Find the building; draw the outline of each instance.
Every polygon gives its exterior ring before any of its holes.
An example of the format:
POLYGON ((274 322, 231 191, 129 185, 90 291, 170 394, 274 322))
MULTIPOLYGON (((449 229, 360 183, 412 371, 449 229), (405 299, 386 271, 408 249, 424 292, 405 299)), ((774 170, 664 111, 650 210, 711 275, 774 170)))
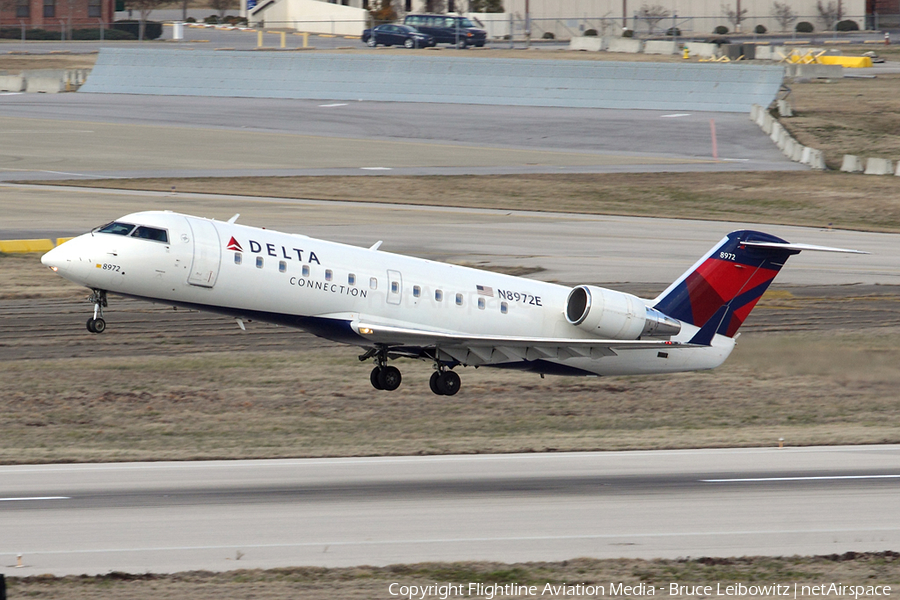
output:
POLYGON ((19 27, 23 24, 28 28, 54 30, 58 31, 62 28, 97 28, 101 23, 112 23, 115 15, 115 0, 0 0, 0 27, 19 27))

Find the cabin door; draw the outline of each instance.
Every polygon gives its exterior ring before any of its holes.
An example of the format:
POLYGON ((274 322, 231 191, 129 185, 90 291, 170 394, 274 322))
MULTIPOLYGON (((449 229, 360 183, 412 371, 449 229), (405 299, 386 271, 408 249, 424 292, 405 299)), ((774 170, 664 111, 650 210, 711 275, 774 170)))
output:
POLYGON ((187 219, 192 232, 193 246, 193 257, 188 282, 196 286, 210 288, 214 287, 218 274, 221 261, 221 246, 218 232, 213 221, 191 218, 187 219))

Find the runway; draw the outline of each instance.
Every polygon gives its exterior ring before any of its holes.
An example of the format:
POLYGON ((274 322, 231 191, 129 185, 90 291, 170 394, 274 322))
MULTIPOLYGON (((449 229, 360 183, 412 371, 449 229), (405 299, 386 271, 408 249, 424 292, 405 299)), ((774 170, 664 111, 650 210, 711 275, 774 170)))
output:
POLYGON ((3 489, 0 501, 0 561, 10 567, 21 553, 24 566, 16 575, 102 573, 110 570, 168 572, 198 569, 222 570, 300 565, 339 566, 463 560, 536 561, 591 557, 659 557, 821 554, 892 549, 900 545, 900 527, 895 518, 900 505, 900 447, 896 446, 842 447, 419 457, 399 457, 187 463, 88 464, 0 467, 3 489))
POLYGON ((0 181, 84 178, 313 175, 428 175, 758 170, 801 170, 807 167, 789 161, 746 115, 727 113, 688 113, 667 111, 571 109, 370 102, 347 102, 230 98, 159 97, 77 93, 73 94, 0 96, 0 181), (717 159, 713 156, 710 120, 716 121, 717 159))

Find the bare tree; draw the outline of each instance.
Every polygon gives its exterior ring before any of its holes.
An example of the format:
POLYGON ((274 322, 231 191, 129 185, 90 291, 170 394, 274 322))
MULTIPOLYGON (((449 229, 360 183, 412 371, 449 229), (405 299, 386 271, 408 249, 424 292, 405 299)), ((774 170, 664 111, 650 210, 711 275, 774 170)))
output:
POLYGON ((145 32, 146 24, 150 14, 154 10, 169 4, 172 0, 125 0, 125 8, 128 10, 137 10, 139 13, 139 29, 138 40, 143 41, 145 32))
POLYGON ((393 22, 398 19, 398 14, 393 5, 392 0, 376 0, 369 5, 369 15, 373 27, 385 23, 393 22))
POLYGON ((652 34, 659 22, 670 16, 670 12, 661 5, 651 5, 643 4, 637 13, 637 18, 647 23, 649 29, 649 33, 652 34))
POLYGON ((223 22, 226 11, 239 8, 238 0, 209 0, 209 6, 217 12, 219 24, 223 22))
POLYGON ((425 0, 424 2, 425 12, 435 14, 442 14, 446 12, 446 0, 425 0))
POLYGON ((773 5, 772 14, 773 18, 778 22, 781 28, 781 31, 787 31, 791 29, 793 24, 798 18, 797 14, 793 10, 789 3, 781 3, 776 1, 773 5))
POLYGON ((500 13, 504 12, 503 7, 502 0, 469 0, 469 8, 468 12, 491 13, 500 13))
POLYGON ((740 32, 741 24, 745 19, 748 13, 748 9, 740 9, 740 3, 738 2, 737 8, 731 8, 730 6, 723 4, 721 8, 726 18, 733 26, 735 32, 740 32))
POLYGON ((832 30, 837 22, 841 20, 842 16, 841 11, 841 6, 839 2, 829 1, 827 5, 823 4, 822 0, 818 0, 817 3, 818 19, 823 22, 825 30, 832 30))

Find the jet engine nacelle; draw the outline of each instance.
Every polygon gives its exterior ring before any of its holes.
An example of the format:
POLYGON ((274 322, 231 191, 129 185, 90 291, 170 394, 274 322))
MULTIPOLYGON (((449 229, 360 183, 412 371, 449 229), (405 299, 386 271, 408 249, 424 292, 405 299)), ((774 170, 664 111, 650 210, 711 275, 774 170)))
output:
POLYGON ((681 329, 680 321, 673 319, 646 305, 637 297, 629 294, 593 286, 582 285, 572 289, 567 299, 565 315, 569 323, 603 338, 612 339, 634 340, 646 336, 670 336, 678 334, 681 329))

